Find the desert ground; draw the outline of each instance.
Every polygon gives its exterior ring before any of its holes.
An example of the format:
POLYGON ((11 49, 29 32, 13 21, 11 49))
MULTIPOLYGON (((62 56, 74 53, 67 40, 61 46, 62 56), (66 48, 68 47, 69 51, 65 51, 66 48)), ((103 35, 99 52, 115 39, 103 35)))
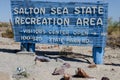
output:
POLYGON ((92 62, 93 62, 92 55, 92 48, 90 47, 84 47, 72 46, 72 50, 73 54, 68 54, 67 56, 62 54, 63 55, 51 55, 49 54, 57 52, 59 53, 64 46, 48 48, 44 48, 52 45, 50 45, 36 44, 36 52, 34 53, 41 55, 39 56, 48 55, 46 56, 50 57, 50 62, 37 62, 37 64, 36 65, 34 60, 36 56, 37 55, 22 54, 18 54, 16 53, 20 51, 20 43, 14 41, 13 39, 5 38, 0 37, 0 80, 18 80, 12 76, 16 73, 16 69, 19 67, 25 68, 27 72, 30 75, 26 78, 22 78, 19 80, 59 80, 64 76, 62 75, 52 75, 53 72, 55 68, 57 68, 63 65, 63 63, 68 63, 70 64, 70 68, 66 68, 64 72, 71 75, 75 75, 75 69, 76 71, 78 67, 83 69, 89 76, 93 77, 95 78, 74 78, 73 76, 72 80, 101 80, 102 77, 107 77, 111 80, 120 80, 120 50, 119 48, 113 49, 109 47, 106 47, 105 52, 104 60, 104 64, 100 65, 96 65, 98 66, 94 68, 88 68, 89 64, 90 65, 89 61, 92 62))

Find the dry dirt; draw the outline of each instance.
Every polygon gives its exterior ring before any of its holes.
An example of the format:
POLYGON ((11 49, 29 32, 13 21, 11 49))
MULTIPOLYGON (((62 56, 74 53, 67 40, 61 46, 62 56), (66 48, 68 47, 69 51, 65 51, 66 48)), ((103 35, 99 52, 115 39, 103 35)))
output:
MULTIPOLYGON (((18 67, 22 67, 26 68, 27 72, 31 75, 27 78, 23 78, 19 80, 59 80, 64 76, 62 75, 52 75, 53 72, 56 67, 60 67, 63 63, 68 63, 72 66, 71 67, 65 70, 65 74, 66 73, 73 75, 75 74, 75 70, 79 67, 86 71, 90 76, 95 77, 95 79, 74 78, 71 80, 101 80, 102 77, 107 77, 111 79, 109 80, 120 80, 120 49, 112 49, 107 47, 105 50, 104 63, 103 65, 97 65, 97 68, 88 68, 89 64, 87 60, 91 61, 92 63, 92 52, 91 47, 81 47, 73 46, 73 53, 78 55, 76 57, 75 55, 73 59, 73 54, 66 57, 61 57, 59 58, 65 61, 61 62, 61 61, 56 62, 56 57, 52 58, 51 58, 50 62, 38 62, 36 66, 34 60, 34 59, 36 55, 32 56, 34 55, 20 54, 16 54, 17 50, 18 52, 20 48, 20 44, 13 41, 15 40, 11 39, 5 38, 0 37, 0 80, 7 80, 7 77, 5 76, 10 76, 9 80, 15 80, 15 78, 12 78, 13 74, 17 73, 16 72, 16 68, 18 67), (6 79, 2 79, 5 78, 6 78, 6 79), (2 74, 2 78, 1 76, 2 74)), ((37 54, 43 54, 39 51, 42 51, 46 53, 49 51, 49 52, 53 51, 52 52, 58 51, 59 52, 63 46, 53 48, 45 49, 47 48, 41 49, 44 47, 42 46, 47 47, 45 46, 49 47, 50 45, 43 45, 37 44, 36 47, 37 48, 36 51, 37 54)))

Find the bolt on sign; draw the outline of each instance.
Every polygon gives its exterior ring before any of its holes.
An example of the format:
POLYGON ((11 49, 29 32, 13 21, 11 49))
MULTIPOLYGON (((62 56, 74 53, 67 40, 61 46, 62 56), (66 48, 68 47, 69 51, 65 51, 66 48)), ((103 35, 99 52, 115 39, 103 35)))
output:
POLYGON ((13 23, 14 37, 15 41, 23 43, 31 43, 50 44, 70 45, 77 46, 88 46, 101 47, 105 47, 106 41, 107 28, 108 4, 103 2, 71 2, 68 0, 64 2, 60 2, 59 0, 38 1, 24 0, 11 0, 12 19, 13 23))

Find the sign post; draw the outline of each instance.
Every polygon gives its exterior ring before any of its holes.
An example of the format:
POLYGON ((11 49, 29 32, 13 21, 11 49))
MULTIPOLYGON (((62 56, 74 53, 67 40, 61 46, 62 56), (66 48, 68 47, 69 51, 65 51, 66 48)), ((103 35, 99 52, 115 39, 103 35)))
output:
POLYGON ((107 27, 108 4, 103 2, 71 2, 68 0, 65 2, 61 2, 58 0, 39 1, 21 0, 17 1, 15 0, 11 0, 11 6, 13 23, 14 35, 14 40, 17 42, 21 42, 21 50, 23 50, 31 52, 31 51, 34 52, 35 50, 35 45, 36 43, 45 44, 51 44, 75 46, 92 46, 93 48, 93 54, 94 62, 97 64, 102 64, 103 62, 104 49, 106 45, 106 41, 107 27))
POLYGON ((103 64, 104 52, 104 48, 100 47, 93 47, 93 59, 96 65, 97 64, 103 64))
MULTIPOLYGON (((21 43, 20 48, 21 46, 21 51, 34 52, 35 52, 35 43, 21 43)), ((28 5, 30 0, 24 0, 24 2, 25 6, 29 8, 29 6, 28 5)))
POLYGON ((34 52, 35 52, 35 43, 21 43, 20 48, 21 46, 21 51, 34 52))

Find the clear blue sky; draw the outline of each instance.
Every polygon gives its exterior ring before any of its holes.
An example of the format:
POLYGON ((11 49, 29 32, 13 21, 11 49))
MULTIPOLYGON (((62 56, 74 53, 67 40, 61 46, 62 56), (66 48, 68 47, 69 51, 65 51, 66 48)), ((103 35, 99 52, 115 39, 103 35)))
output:
MULTIPOLYGON (((11 8, 10 8, 10 0, 0 0, 0 22, 9 22, 9 19, 11 19, 11 8)), ((108 13, 108 17, 112 17, 113 18, 113 20, 115 20, 118 21, 120 16, 120 0, 104 0, 104 1, 109 3, 109 8, 108 11, 109 13, 108 13)), ((92 1, 93 2, 93 1, 95 2, 98 1, 98 0, 49 0, 49 1, 82 1, 85 2, 85 1, 88 1, 91 2, 92 1)), ((40 0, 40 1, 46 1, 46 0, 40 0)), ((103 0, 99 0, 99 1, 103 1, 103 0)), ((38 0, 39 1, 39 0, 38 0)))

